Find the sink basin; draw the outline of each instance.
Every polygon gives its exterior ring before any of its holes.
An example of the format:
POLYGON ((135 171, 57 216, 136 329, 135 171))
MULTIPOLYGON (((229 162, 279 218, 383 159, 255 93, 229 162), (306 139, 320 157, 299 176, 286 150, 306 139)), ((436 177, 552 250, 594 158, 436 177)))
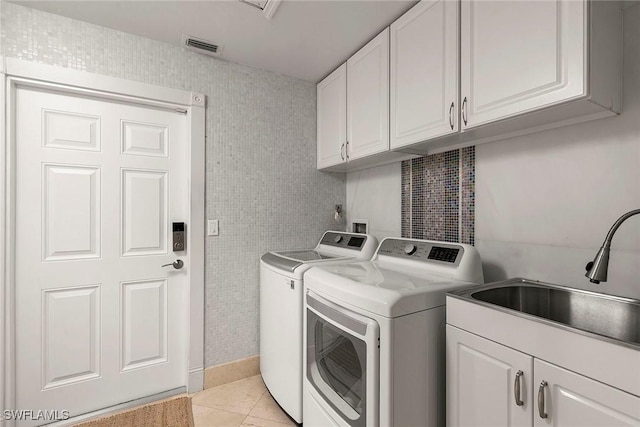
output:
POLYGON ((558 325, 562 325, 581 331, 615 340, 633 346, 640 346, 640 301, 632 299, 618 297, 521 279, 513 279, 508 281, 452 292, 451 295, 482 304, 505 309, 520 314, 528 315, 558 325))

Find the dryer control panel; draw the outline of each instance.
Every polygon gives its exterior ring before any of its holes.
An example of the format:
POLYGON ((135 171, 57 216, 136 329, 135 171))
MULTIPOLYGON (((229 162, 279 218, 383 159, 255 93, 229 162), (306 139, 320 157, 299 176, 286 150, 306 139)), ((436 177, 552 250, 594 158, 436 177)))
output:
POLYGON ((381 244, 377 252, 380 255, 393 256, 391 257, 410 259, 414 261, 431 262, 448 265, 454 267, 459 265, 464 252, 464 248, 458 245, 441 242, 433 242, 421 240, 389 239, 385 239, 381 244))
POLYGON ((321 238, 320 244, 324 245, 328 245, 348 249, 360 251, 363 248, 368 237, 366 235, 351 233, 328 232, 321 238))

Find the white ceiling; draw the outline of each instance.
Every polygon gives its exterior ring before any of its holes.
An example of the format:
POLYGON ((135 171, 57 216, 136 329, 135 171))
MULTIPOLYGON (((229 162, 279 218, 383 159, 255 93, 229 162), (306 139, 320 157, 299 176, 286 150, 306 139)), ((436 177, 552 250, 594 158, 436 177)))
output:
POLYGON ((176 45, 181 45, 183 33, 208 40, 223 47, 221 58, 227 60, 314 82, 318 82, 414 4, 417 0, 283 0, 272 19, 268 21, 259 9, 235 0, 197 1, 46 1, 12 1, 15 3, 176 45))

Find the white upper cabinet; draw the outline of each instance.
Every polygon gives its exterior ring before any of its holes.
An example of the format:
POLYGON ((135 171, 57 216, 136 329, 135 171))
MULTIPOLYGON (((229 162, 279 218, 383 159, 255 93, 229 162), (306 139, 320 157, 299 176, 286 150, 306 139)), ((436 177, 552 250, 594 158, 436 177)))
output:
POLYGON ((346 63, 345 63, 319 83, 317 87, 317 168, 320 169, 340 164, 346 161, 346 63))
POLYGON ((431 154, 616 115, 621 111, 622 87, 622 9, 619 1, 563 0, 422 0, 355 54, 341 67, 318 85, 318 168, 335 171, 350 171, 410 158, 414 155, 431 154))
POLYGON ((462 1, 461 12, 461 93, 463 129, 477 126, 569 100, 587 94, 588 3, 584 1, 568 0, 537 1, 462 1))
POLYGON ((391 45, 390 50, 390 110, 391 148, 395 149, 457 132, 459 128, 458 118, 459 104, 458 98, 459 64, 459 2, 443 0, 431 1, 423 0, 392 24, 390 28, 391 45))
POLYGON ((376 37, 368 43, 347 61, 347 157, 349 161, 384 152, 389 150, 389 29, 387 28, 376 37))

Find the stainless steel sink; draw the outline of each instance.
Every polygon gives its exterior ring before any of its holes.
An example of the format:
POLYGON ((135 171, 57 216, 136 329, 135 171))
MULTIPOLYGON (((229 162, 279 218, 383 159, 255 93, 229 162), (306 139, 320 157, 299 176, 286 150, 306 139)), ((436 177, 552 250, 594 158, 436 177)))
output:
POLYGON ((519 315, 532 316, 537 319, 603 337, 636 347, 640 347, 640 300, 618 297, 522 279, 513 279, 501 282, 450 292, 452 296, 512 312, 519 315))

